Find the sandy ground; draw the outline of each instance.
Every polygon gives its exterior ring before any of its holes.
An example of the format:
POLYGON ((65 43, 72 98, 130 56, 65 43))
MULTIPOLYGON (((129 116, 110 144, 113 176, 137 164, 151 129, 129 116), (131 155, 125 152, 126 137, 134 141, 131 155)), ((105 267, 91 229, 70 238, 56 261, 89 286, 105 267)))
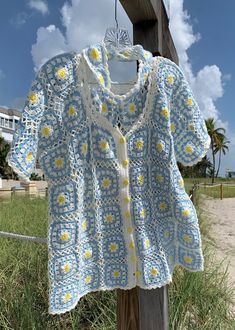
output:
POLYGON ((219 261, 226 259, 224 263, 224 268, 229 263, 228 271, 230 276, 229 278, 231 282, 235 284, 235 198, 226 198, 222 200, 210 198, 206 197, 203 201, 203 212, 207 217, 211 224, 211 235, 215 240, 217 256, 219 261))

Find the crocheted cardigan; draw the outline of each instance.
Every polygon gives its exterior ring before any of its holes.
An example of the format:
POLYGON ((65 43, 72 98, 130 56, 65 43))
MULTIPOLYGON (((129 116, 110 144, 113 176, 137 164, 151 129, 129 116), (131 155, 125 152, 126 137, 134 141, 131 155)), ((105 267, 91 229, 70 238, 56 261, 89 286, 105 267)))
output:
POLYGON ((7 159, 9 164, 22 178, 27 179, 33 171, 37 156, 48 184, 49 203, 48 245, 49 314, 64 313, 74 308, 82 296, 92 291, 120 289, 130 289, 136 286, 146 289, 158 288, 171 282, 174 266, 179 265, 191 271, 203 271, 203 258, 200 233, 196 211, 184 187, 184 182, 177 165, 177 161, 186 166, 196 164, 206 153, 210 145, 210 140, 205 123, 192 91, 180 68, 170 60, 160 56, 155 57, 138 45, 116 54, 110 50, 102 42, 85 48, 81 53, 72 52, 64 53, 52 58, 41 67, 32 83, 7 159), (108 60, 116 56, 122 61, 139 60, 137 80, 132 86, 111 81, 108 60))

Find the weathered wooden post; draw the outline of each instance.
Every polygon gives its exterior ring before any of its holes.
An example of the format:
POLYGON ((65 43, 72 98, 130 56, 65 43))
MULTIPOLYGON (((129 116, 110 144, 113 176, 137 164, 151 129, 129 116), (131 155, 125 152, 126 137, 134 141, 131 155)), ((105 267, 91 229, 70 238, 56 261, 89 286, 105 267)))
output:
POLYGON ((222 201, 223 197, 223 185, 221 182, 220 189, 220 198, 222 201))
MULTIPOLYGON (((160 55, 169 58, 178 64, 178 57, 169 29, 169 19, 164 5, 163 0, 120 0, 120 1, 131 21, 133 25, 133 30, 134 44, 141 44, 147 50, 151 51, 154 56, 160 55)), ((117 314, 118 330, 169 330, 168 319, 168 300, 167 285, 157 289, 145 290, 137 287, 130 290, 125 290, 117 289, 117 314)))

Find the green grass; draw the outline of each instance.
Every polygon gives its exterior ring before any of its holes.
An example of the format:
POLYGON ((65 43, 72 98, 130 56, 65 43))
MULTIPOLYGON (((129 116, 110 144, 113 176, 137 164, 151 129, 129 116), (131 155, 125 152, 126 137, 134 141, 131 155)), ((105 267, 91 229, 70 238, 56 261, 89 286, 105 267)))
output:
POLYGON ((210 186, 211 184, 211 179, 207 178, 189 178, 185 178, 184 180, 185 184, 185 188, 188 194, 191 188, 195 183, 199 183, 203 184, 206 183, 206 187, 202 185, 200 187, 197 191, 197 193, 201 193, 215 198, 220 198, 221 194, 220 189, 220 185, 223 184, 223 198, 230 198, 235 197, 235 179, 231 179, 217 178, 215 181, 214 186, 210 186))
MULTIPOLYGON (((43 244, 0 237, 0 328, 5 330, 16 329, 30 330, 35 329, 54 329, 109 330, 116 329, 116 291, 97 292, 88 294, 82 298, 75 309, 70 312, 60 315, 48 315, 47 276, 47 246, 43 244)), ((201 219, 200 223, 205 247, 205 272, 191 273, 179 267, 175 269, 173 282, 169 288, 170 330, 221 330, 235 329, 235 316, 231 312, 231 301, 232 291, 227 282, 227 274, 222 272, 221 267, 215 265, 213 261, 213 250, 208 238, 208 225, 201 219)), ((0 203, 0 230, 43 237, 47 236, 47 202, 44 198, 30 199, 26 197, 18 197, 7 203, 0 203)))

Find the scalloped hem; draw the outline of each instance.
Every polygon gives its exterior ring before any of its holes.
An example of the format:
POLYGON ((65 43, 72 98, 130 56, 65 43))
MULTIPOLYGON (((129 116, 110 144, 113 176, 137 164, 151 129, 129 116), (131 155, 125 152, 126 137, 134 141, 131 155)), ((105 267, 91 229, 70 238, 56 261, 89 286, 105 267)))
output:
POLYGON ((130 290, 136 287, 137 286, 142 289, 149 290, 160 288, 168 284, 172 283, 173 278, 172 276, 173 272, 176 267, 176 266, 180 266, 185 269, 191 272, 195 272, 204 271, 204 265, 202 264, 199 268, 195 269, 191 269, 184 265, 180 263, 175 263, 172 269, 172 271, 167 280, 161 284, 149 286, 148 287, 140 284, 141 285, 128 286, 124 287, 120 286, 110 287, 101 287, 87 291, 82 295, 68 308, 61 310, 52 310, 50 306, 49 305, 48 312, 50 315, 54 315, 65 314, 63 313, 69 312, 76 307, 81 299, 81 298, 89 293, 103 291, 110 291, 118 289, 126 290, 130 290))
POLYGON ((6 161, 8 164, 12 169, 15 173, 17 173, 20 179, 26 181, 26 182, 30 182, 29 176, 26 176, 16 165, 11 159, 11 153, 9 152, 6 157, 6 161))
POLYGON ((211 143, 211 139, 209 135, 208 134, 208 139, 206 141, 203 145, 203 147, 204 149, 202 154, 195 160, 191 162, 186 163, 181 161, 180 159, 178 160, 177 158, 177 162, 178 161, 184 166, 191 166, 195 165, 202 160, 205 155, 206 155, 209 150, 211 143))

